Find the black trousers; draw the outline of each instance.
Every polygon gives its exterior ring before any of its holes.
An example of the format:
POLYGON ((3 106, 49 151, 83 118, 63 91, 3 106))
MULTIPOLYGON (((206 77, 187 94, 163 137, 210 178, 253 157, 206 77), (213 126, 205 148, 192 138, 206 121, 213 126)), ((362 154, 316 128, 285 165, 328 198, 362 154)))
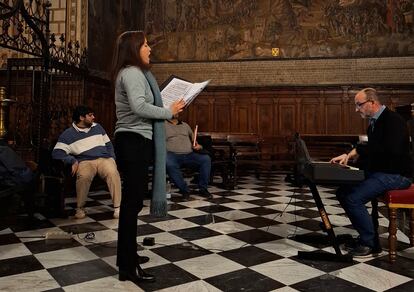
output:
POLYGON ((148 189, 148 170, 153 154, 153 145, 152 140, 146 139, 142 135, 131 132, 121 132, 116 134, 115 141, 115 148, 118 167, 122 178, 122 193, 118 231, 117 256, 117 262, 120 271, 135 272, 137 260, 137 244, 136 240, 137 234, 137 221, 138 213, 143 209, 143 201, 148 189))

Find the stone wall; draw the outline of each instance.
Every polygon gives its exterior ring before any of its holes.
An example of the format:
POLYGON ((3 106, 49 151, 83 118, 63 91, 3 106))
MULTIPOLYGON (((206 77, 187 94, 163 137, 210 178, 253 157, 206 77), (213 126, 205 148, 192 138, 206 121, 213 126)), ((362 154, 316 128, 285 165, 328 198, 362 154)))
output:
POLYGON ((414 84, 414 57, 393 57, 391 58, 369 58, 347 59, 323 59, 301 60, 269 60, 247 61, 203 62, 165 63, 154 64, 152 70, 160 84, 172 74, 194 82, 211 79, 210 86, 255 87, 259 86, 300 85, 360 84, 364 85, 387 84, 414 84))

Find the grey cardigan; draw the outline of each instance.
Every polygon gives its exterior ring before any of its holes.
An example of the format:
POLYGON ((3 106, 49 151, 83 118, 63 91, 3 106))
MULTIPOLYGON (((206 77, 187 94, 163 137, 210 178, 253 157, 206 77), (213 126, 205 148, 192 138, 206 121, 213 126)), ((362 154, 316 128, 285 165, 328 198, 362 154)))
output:
POLYGON ((163 120, 172 118, 172 114, 170 110, 162 107, 154 106, 154 97, 149 84, 143 72, 138 67, 132 66, 121 69, 117 77, 115 88, 115 100, 117 120, 114 133, 126 131, 133 132, 140 134, 146 138, 152 139, 153 133, 153 119, 159 119, 163 120))

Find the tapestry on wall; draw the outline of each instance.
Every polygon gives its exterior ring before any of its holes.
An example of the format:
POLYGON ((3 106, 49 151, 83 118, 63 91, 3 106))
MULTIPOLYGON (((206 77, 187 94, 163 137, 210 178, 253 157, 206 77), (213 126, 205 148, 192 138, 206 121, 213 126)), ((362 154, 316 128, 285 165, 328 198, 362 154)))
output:
POLYGON ((164 62, 192 60, 193 61, 204 61, 281 58, 309 58, 407 56, 414 55, 414 0, 147 0, 145 10, 146 28, 152 48, 152 60, 164 62))

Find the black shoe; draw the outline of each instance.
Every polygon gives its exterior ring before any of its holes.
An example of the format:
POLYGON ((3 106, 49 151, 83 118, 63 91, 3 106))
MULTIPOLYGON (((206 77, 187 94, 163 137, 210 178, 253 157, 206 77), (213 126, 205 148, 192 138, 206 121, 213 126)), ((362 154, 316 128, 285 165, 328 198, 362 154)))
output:
POLYGON ((204 188, 200 188, 199 191, 200 194, 205 197, 209 199, 212 199, 213 197, 211 193, 206 189, 204 188))
POLYGON ((138 275, 141 276, 139 277, 145 281, 150 282, 155 282, 155 276, 146 272, 139 266, 137 267, 138 271, 138 275))
MULTIPOLYGON (((362 246, 364 245, 360 243, 360 237, 358 236, 357 238, 347 239, 344 243, 344 249, 348 251, 351 251, 355 249, 359 246, 362 245, 362 246)), ((377 245, 372 248, 372 253, 375 254, 380 254, 382 251, 382 249, 380 245, 377 245)))
POLYGON ((155 282, 155 276, 145 273, 142 269, 142 273, 136 274, 136 272, 132 273, 130 273, 123 271, 119 271, 119 280, 122 281, 130 281, 136 284, 142 283, 145 282, 155 282))
POLYGON ((348 251, 351 251, 358 247, 360 245, 359 238, 358 236, 357 238, 353 238, 345 241, 344 244, 344 249, 348 251))
POLYGON ((189 192, 187 191, 179 191, 180 194, 182 194, 183 200, 188 201, 190 197, 189 192))
POLYGON ((379 255, 378 251, 376 249, 374 252, 374 249, 368 246, 365 246, 360 244, 348 253, 354 257, 355 258, 364 258, 375 257, 379 255))
POLYGON ((149 261, 149 257, 145 256, 141 256, 137 255, 137 261, 138 265, 146 263, 149 261))

